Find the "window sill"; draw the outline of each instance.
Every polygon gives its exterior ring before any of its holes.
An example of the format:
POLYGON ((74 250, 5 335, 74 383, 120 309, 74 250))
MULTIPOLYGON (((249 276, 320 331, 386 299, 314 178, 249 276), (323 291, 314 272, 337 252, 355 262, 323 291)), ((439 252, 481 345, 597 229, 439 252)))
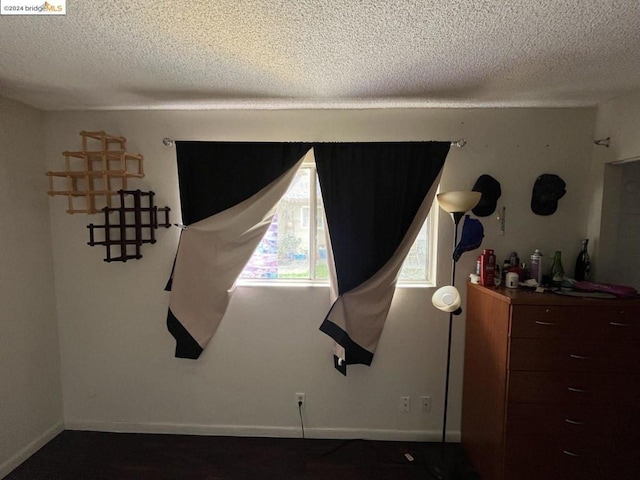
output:
POLYGON ((241 287, 264 287, 268 288, 279 287, 320 287, 329 288, 329 283, 325 281, 320 281, 304 280, 298 281, 276 280, 266 280, 262 281, 258 280, 242 279, 236 282, 236 286, 241 287))
POLYGON ((404 282, 400 283, 399 281, 396 285, 396 288, 420 289, 426 289, 433 288, 437 287, 433 283, 425 281, 423 282, 404 282))
MULTIPOLYGON (((275 288, 279 287, 294 288, 306 288, 310 287, 317 288, 329 288, 329 283, 325 281, 318 281, 306 280, 298 281, 276 280, 263 280, 265 281, 255 280, 243 279, 236 282, 236 287, 258 287, 275 288)), ((407 289, 425 289, 436 288, 436 285, 429 282, 403 282, 396 284, 396 288, 407 289)))

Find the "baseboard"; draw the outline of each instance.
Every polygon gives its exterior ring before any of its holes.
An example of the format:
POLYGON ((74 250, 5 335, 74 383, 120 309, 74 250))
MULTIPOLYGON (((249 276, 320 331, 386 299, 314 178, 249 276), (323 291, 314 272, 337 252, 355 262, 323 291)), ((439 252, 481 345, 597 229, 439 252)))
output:
MULTIPOLYGON (((301 438, 301 429, 297 427, 277 427, 222 425, 206 425, 163 423, 104 422, 66 421, 64 426, 68 430, 97 431, 106 432, 129 433, 170 434, 215 436, 261 437, 284 438, 301 438)), ((440 441, 441 432, 433 431, 368 429, 327 428, 305 428, 305 437, 310 438, 339 439, 359 439, 393 441, 409 441, 432 442, 440 441)), ((460 442, 460 432, 451 432, 447 441, 454 442, 460 442)))
POLYGON ((0 465, 0 478, 3 478, 16 468, 56 436, 64 430, 64 426, 62 422, 55 425, 46 431, 36 439, 21 450, 7 461, 0 465))

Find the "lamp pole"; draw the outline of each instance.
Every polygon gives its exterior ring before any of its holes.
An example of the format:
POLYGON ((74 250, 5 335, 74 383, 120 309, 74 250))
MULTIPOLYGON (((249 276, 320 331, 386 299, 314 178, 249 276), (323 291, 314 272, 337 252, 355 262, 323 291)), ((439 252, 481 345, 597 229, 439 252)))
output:
MULTIPOLYGON (((449 384, 450 376, 451 352, 452 339, 453 319, 454 313, 450 311, 449 316, 448 343, 447 346, 447 359, 445 381, 444 409, 443 414, 443 424, 441 442, 441 457, 444 458, 444 452, 446 440, 447 415, 448 409, 449 384)), ((459 223, 465 212, 453 212, 454 230, 452 256, 452 261, 451 286, 455 286, 456 262, 453 256, 457 243, 458 231, 459 223)))
MULTIPOLYGON (((441 193, 437 195, 437 200, 441 208, 451 215, 454 223, 453 246, 451 253, 452 266, 451 273, 451 288, 459 295, 455 288, 456 260, 454 256, 457 247, 458 229, 460 221, 467 211, 471 210, 477 205, 481 198, 481 193, 473 191, 453 191, 451 192, 441 193)), ((449 324, 447 348, 447 357, 445 383, 443 419, 440 455, 440 461, 435 464, 429 466, 429 471, 432 477, 441 480, 449 478, 450 474, 446 466, 445 453, 450 374, 451 362, 451 353, 453 326, 453 316, 462 313, 458 302, 458 308, 452 311, 444 309, 432 299, 432 303, 438 308, 442 310, 449 311, 449 324)))

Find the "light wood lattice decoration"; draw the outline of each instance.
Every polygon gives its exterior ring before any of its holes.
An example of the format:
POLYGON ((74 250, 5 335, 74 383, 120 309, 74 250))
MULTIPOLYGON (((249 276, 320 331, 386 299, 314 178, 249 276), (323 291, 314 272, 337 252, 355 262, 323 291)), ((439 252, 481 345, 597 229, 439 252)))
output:
POLYGON ((127 189, 127 178, 144 178, 143 163, 143 156, 126 152, 126 138, 107 134, 103 131, 81 131, 82 143, 82 151, 66 151, 62 153, 65 157, 65 171, 50 171, 45 174, 49 177, 49 187, 48 196, 66 195, 68 199, 68 208, 66 212, 70 214, 79 213, 85 213, 92 214, 101 212, 103 208, 112 206, 112 197, 118 195, 118 191, 127 189), (53 183, 61 183, 63 180, 66 184, 57 186, 53 183))

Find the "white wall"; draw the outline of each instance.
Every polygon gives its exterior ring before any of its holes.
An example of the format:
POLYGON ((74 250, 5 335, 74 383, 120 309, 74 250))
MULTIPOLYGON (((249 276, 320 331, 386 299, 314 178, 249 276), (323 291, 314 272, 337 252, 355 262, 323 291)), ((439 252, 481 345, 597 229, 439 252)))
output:
MULTIPOLYGON (((174 344, 164 325, 168 296, 163 290, 177 245, 178 229, 159 230, 157 244, 144 246, 142 260, 108 264, 103 262, 104 248, 87 246, 87 223, 102 223, 100 216, 66 215, 66 200, 58 196, 50 202, 62 362, 65 422, 68 428, 134 431, 299 436, 299 419, 293 393, 306 392, 307 402, 305 424, 309 436, 403 439, 437 439, 441 423, 448 316, 430 306, 431 289, 399 289, 372 367, 351 366, 346 379, 332 368, 331 340, 317 330, 328 307, 328 289, 319 287, 283 288, 239 287, 218 332, 198 361, 173 359, 174 344), (399 396, 411 395, 414 405, 410 414, 398 413, 399 396), (432 413, 420 413, 418 396, 433 396, 432 413)), ((172 207, 173 221, 179 221, 179 199, 174 148, 162 146, 163 136, 179 140, 280 141, 375 141, 468 139, 467 146, 450 152, 441 183, 443 190, 471 188, 478 176, 486 172, 501 181, 507 215, 506 234, 500 237, 494 217, 483 218, 486 237, 483 247, 495 247, 500 260, 516 249, 524 259, 537 247, 549 256, 556 248, 573 260, 586 230, 586 185, 593 148, 594 109, 562 109, 308 111, 213 111, 61 112, 46 114, 47 169, 61 169, 62 151, 80 148, 80 130, 102 130, 128 138, 128 151, 144 154, 146 177, 135 186, 156 191, 157 205, 172 207), (538 217, 529 210, 531 189, 538 174, 555 173, 566 179, 568 192, 555 216, 538 217)), ((464 328, 464 316, 456 318, 449 420, 451 439, 459 439, 464 328)), ((451 220, 441 215, 439 283, 446 284, 450 275, 451 220)), ((462 288, 479 252, 469 252, 460 260, 458 282, 462 288)))
POLYGON ((600 106, 597 115, 595 139, 610 138, 610 148, 598 147, 594 149, 591 170, 591 213, 588 224, 589 235, 593 240, 593 262, 595 280, 603 282, 629 284, 640 290, 640 257, 637 246, 640 230, 637 207, 632 203, 637 203, 637 184, 632 184, 634 176, 633 171, 638 171, 640 158, 640 93, 618 98, 600 106), (633 163, 616 163, 635 158, 633 163), (635 247, 629 250, 629 246, 635 247))
POLYGON ((46 188, 43 113, 19 103, 0 97, 0 270, 0 417, 0 479, 62 429, 62 405, 60 379, 60 365, 54 294, 50 223, 46 188))

